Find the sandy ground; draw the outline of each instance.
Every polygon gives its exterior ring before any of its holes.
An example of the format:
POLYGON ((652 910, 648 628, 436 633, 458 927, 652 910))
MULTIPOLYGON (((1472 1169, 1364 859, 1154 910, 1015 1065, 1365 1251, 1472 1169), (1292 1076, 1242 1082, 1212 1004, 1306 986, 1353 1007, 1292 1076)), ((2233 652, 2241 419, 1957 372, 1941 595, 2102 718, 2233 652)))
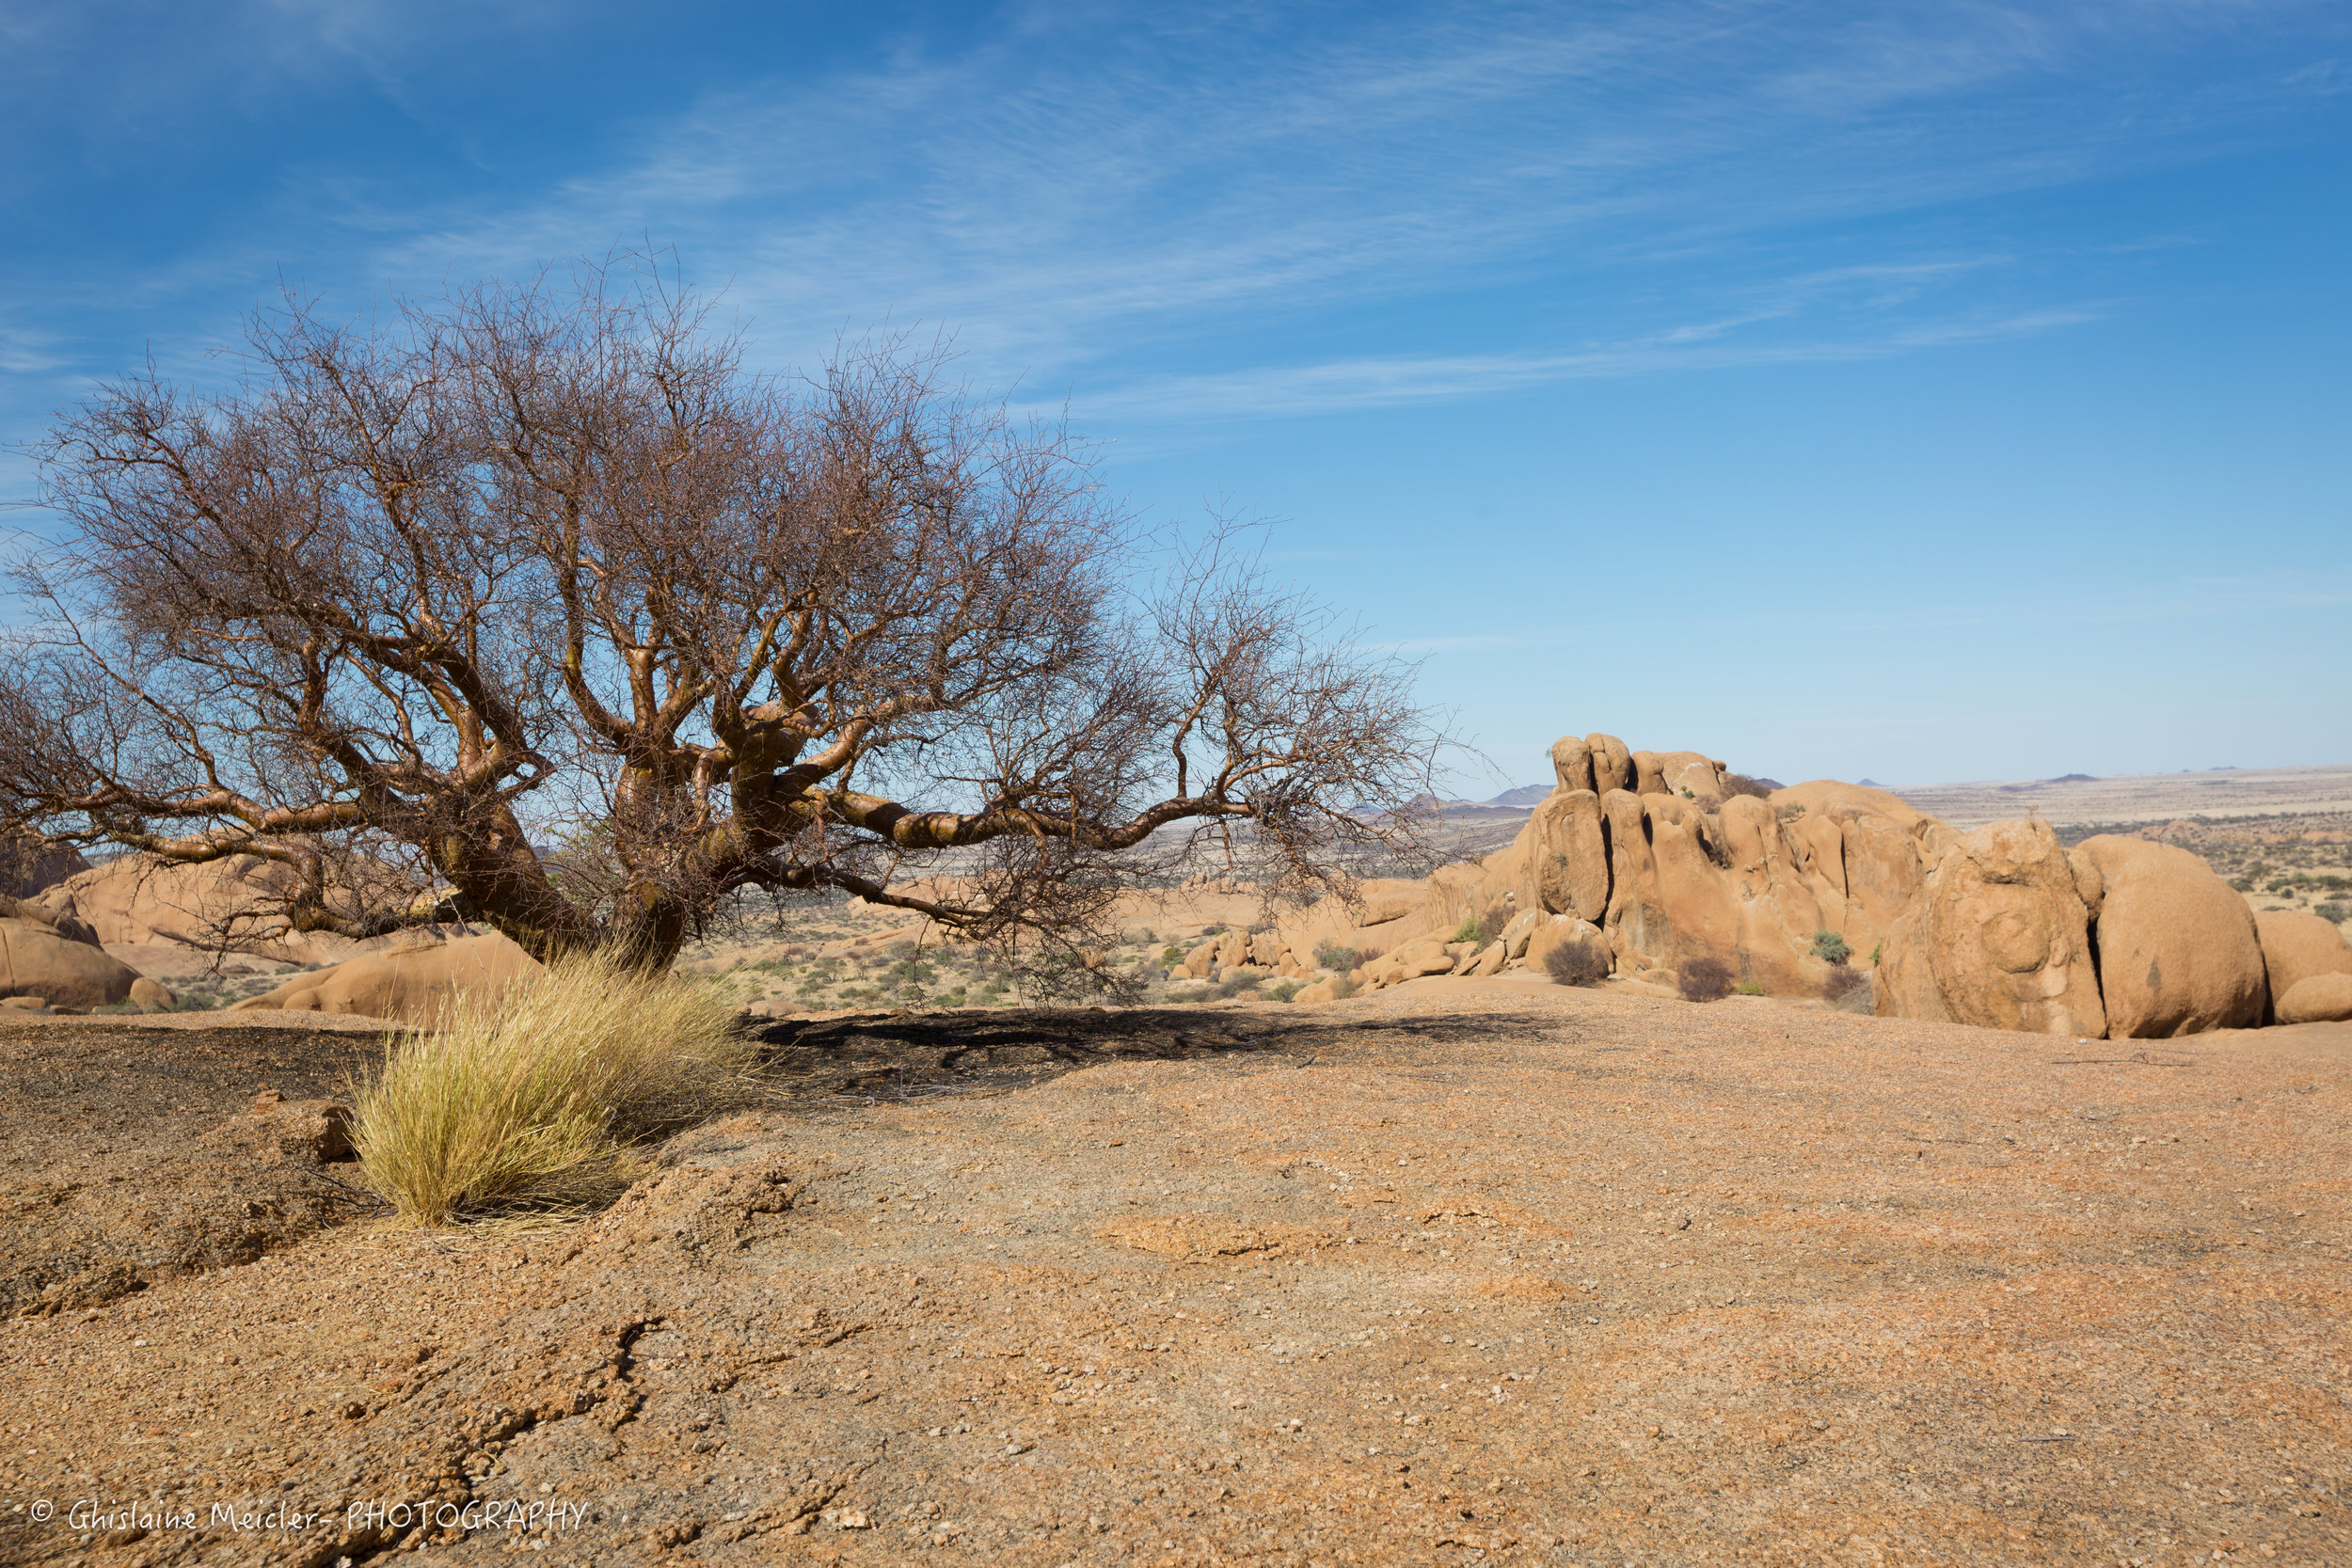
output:
POLYGON ((102 1308, 16 1319, 0 1329, 0 1561, 16 1562, 581 1562, 1096 1563, 2299 1562, 2352 1561, 2346 1114, 2352 1107, 2352 1026, 2312 1026, 2141 1044, 2021 1037, 1735 1001, 1705 1006, 1501 981, 1429 981, 1325 1008, 1216 1006, 1135 1013, 938 1013, 780 1022, 769 1030, 774 1102, 682 1136, 662 1171, 606 1215, 569 1227, 429 1235, 351 1222, 244 1265, 161 1280, 102 1308))

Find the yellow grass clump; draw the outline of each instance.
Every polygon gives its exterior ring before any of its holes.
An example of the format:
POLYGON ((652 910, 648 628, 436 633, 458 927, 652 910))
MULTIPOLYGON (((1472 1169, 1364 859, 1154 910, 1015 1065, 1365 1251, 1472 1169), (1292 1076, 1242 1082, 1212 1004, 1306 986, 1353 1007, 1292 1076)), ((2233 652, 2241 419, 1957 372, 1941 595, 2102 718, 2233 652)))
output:
POLYGON ((649 1132, 696 1116, 721 1097, 750 1058, 729 1004, 708 984, 619 968, 592 957, 560 958, 540 976, 499 994, 459 992, 435 1027, 389 1034, 380 1070, 354 1088, 356 1147, 364 1181, 413 1223, 436 1227, 492 1211, 576 1207, 609 1197, 637 1174, 636 1146, 649 1132))

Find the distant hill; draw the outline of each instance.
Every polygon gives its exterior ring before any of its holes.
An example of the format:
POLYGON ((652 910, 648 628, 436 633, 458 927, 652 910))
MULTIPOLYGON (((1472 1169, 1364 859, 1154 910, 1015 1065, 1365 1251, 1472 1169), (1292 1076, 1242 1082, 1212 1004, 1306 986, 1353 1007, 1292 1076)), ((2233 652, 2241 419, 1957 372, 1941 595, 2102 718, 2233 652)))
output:
POLYGON ((1532 807, 1548 798, 1552 792, 1552 785, 1529 785, 1513 788, 1482 803, 1490 806, 1514 807, 1532 807))
POLYGON ((2091 777, 2075 773, 2059 779, 2000 783, 1963 783, 1906 787, 1896 792, 1911 805, 1963 830, 2033 812, 2055 827, 2164 822, 2181 818, 2214 818, 2352 812, 2352 767, 2305 767, 2254 769, 2239 768, 2158 775, 2091 777))

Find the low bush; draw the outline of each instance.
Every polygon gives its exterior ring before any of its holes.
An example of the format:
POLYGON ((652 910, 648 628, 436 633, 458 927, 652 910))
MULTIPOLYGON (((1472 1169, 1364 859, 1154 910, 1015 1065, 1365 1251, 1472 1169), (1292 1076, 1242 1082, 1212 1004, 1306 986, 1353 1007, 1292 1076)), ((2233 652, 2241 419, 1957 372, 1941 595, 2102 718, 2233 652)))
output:
POLYGON ((1731 994, 1735 984, 1735 976, 1729 965, 1720 958, 1703 957, 1685 961, 1678 970, 1679 991, 1686 1000, 1693 1002, 1714 1002, 1731 994))
POLYGON ((2340 924, 2352 918, 2352 903, 2331 900, 2315 905, 2314 912, 2324 919, 2340 924))
POLYGON ((1263 983, 1263 975, 1232 968, 1225 971, 1216 983, 1215 994, 1220 998, 1229 999, 1248 991, 1253 990, 1263 983))
POLYGON ((1613 968, 1613 958, 1608 948, 1592 937, 1581 937, 1562 943, 1548 950, 1544 959, 1545 972, 1557 984, 1571 986, 1592 986, 1607 978, 1613 968))
POLYGON ((1868 972, 1849 965, 1833 965, 1824 979, 1821 993, 1825 1001, 1839 1010, 1867 1014, 1875 1011, 1873 981, 1868 972))
POLYGON ((1326 940, 1317 945, 1312 955, 1314 963, 1320 968, 1344 974, 1365 961, 1356 948, 1333 940, 1326 940))
POLYGON ((1838 933, 1828 930, 1818 930, 1812 939, 1811 955, 1824 959, 1834 966, 1845 965, 1851 957, 1851 950, 1846 939, 1838 933))
POLYGON ((636 1176, 635 1146, 652 1132, 697 1116, 723 1099, 750 1055, 727 1001, 710 985, 615 968, 594 958, 560 959, 542 975, 498 999, 462 992, 436 1028, 388 1035, 379 1070, 353 1087, 356 1147, 362 1179, 410 1222, 432 1227, 499 1209, 578 1207, 611 1196, 636 1176))
POLYGON ((1762 996, 1767 994, 1766 989, 1759 982, 1747 981, 1740 984, 1736 989, 1736 993, 1744 996, 1762 996))
POLYGON ((1867 976, 1859 970, 1848 963, 1833 963, 1825 974, 1820 990, 1823 1001, 1836 1003, 1857 986, 1867 984, 1867 976))
POLYGON ((1267 994, 1277 1001, 1286 1003, 1291 1002, 1298 987, 1296 982, 1284 980, 1268 988, 1267 994))
POLYGON ((1766 800, 1778 786, 1773 781, 1759 779, 1738 773, 1725 773, 1723 782, 1723 791, 1725 799, 1741 795, 1766 800))

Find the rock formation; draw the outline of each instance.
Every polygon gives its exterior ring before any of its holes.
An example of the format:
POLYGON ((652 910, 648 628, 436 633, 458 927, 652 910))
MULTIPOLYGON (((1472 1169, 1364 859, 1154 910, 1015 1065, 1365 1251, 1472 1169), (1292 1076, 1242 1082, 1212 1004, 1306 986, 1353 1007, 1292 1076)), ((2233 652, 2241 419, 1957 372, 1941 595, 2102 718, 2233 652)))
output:
MULTIPOLYGON (((1834 932, 1859 954, 1876 946, 1955 833, 1883 791, 1827 782, 1796 786, 1766 800, 1724 794, 1725 764, 1697 752, 1634 752, 1617 736, 1562 737, 1550 751, 1556 784, 1512 845, 1476 863, 1446 866, 1424 881, 1366 884, 1357 907, 1330 898, 1279 926, 1283 958, 1303 968, 1326 942, 1380 955, 1353 972, 1359 982, 1377 988, 1431 974, 1490 974, 1515 967, 1538 969, 1551 945, 1597 929, 1628 978, 1712 956, 1730 963, 1742 982, 1774 994, 1816 995, 1828 966, 1813 950, 1818 933, 1834 932), (1507 927, 1464 952, 1449 951, 1454 932, 1507 910, 1507 927)), ((1204 978, 1232 961, 1206 942, 1186 959, 1186 972, 1204 978)))
POLYGON ((282 962, 327 962, 348 957, 358 944, 341 936, 292 931, 281 911, 295 883, 295 872, 278 863, 246 855, 185 865, 134 853, 58 881, 27 902, 57 918, 77 920, 94 931, 98 941, 108 945, 176 947, 233 952, 282 962))
POLYGON ((2352 975, 2352 948, 2336 924, 2314 914, 2284 911, 2268 911, 2254 915, 2273 1007, 2280 1010, 2285 997, 2307 979, 2325 974, 2352 975))
MULTIPOLYGON (((2256 1023, 2291 985, 2352 971, 2352 953, 2331 925, 2309 916, 2273 917, 2259 930, 2242 900, 2194 854, 2137 838, 2098 837, 2065 851, 2046 822, 1997 822, 1964 835, 1879 788, 1817 780, 1762 797, 1725 794, 1726 765, 1697 752, 1637 752, 1613 736, 1563 736, 1550 751, 1556 784, 1512 845, 1478 863, 1447 866, 1422 883, 1386 883, 1353 910, 1331 898, 1282 927, 1278 963, 1304 966, 1321 942, 1376 954, 1351 973, 1375 990, 1429 974, 1482 974, 1540 966, 1552 945, 1598 929, 1621 981, 1672 984, 1681 967, 1705 957, 1727 962, 1744 986, 1775 995, 1818 996, 1838 942, 1874 980, 1872 1004, 1880 1013, 2081 1037, 2149 1037, 2256 1023), (1486 927, 1481 942, 1453 941, 1474 925, 1486 927), (1499 934, 1490 926, 1498 909, 1510 912, 1499 934)), ((1216 974, 1227 955, 1202 949, 1195 974, 1216 974)), ((2302 1010, 2324 1006, 2330 990, 2312 991, 2302 1010)))
POLYGON ((446 940, 430 931, 331 968, 298 975, 273 990, 238 1004, 234 1010, 276 1009, 346 1013, 383 1018, 417 1026, 432 1026, 459 993, 495 993, 541 972, 543 967, 508 938, 493 933, 446 940))
POLYGON ((24 1004, 85 1010, 132 1000, 134 988, 143 977, 90 942, 75 940, 61 933, 56 925, 33 919, 0 918, 0 998, 24 999, 24 1004))
POLYGON ((2352 1021, 2352 975, 2336 971, 2310 975, 2296 982, 2275 1001, 2277 1022, 2283 1024, 2352 1021))
POLYGON ((2255 1027, 2263 1022, 2268 997, 2264 953, 2253 914, 2240 896, 2200 857, 2185 849, 2138 837, 2102 835, 2085 840, 2074 852, 2074 863, 2094 867, 2099 885, 2093 903, 2102 990, 2111 1037, 2157 1038, 2225 1028, 2255 1027))
POLYGON ((0 836, 0 897, 28 898, 90 867, 76 849, 50 847, 29 832, 0 836))
POLYGON ((2093 1037, 2106 1033, 2106 1020, 2090 942, 2090 911, 2078 888, 2074 865, 2046 822, 2027 820, 1991 824, 1959 838, 1943 855, 1906 912, 1898 917, 1885 939, 1877 973, 1876 1009, 1881 1015, 1942 1020, 2003 1029, 2093 1037))

